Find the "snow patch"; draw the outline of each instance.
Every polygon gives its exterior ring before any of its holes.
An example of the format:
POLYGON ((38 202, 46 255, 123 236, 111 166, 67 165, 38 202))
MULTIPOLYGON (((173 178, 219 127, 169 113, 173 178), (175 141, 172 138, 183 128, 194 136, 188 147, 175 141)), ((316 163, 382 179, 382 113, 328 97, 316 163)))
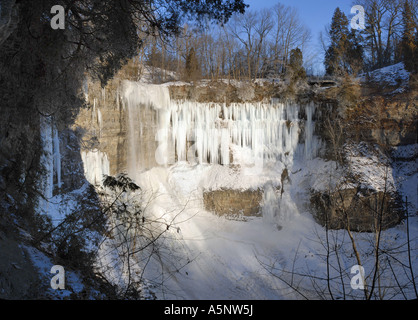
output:
MULTIPOLYGON (((406 70, 403 62, 375 70, 366 74, 359 75, 359 79, 363 82, 369 80, 375 83, 384 84, 388 86, 397 86, 404 87, 408 85, 410 73, 406 70)), ((402 90, 401 88, 396 90, 402 90)))

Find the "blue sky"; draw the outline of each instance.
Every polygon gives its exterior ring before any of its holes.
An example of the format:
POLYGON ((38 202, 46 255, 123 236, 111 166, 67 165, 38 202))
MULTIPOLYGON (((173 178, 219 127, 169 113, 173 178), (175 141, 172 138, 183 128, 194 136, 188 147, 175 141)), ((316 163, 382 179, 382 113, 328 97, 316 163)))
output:
POLYGON ((319 52, 320 43, 319 42, 319 33, 325 30, 326 25, 330 24, 334 10, 338 7, 346 14, 348 18, 352 17, 350 11, 354 1, 352 0, 244 0, 245 3, 250 5, 249 9, 253 9, 272 8, 276 3, 281 3, 287 6, 295 7, 298 11, 300 17, 307 27, 311 29, 311 41, 310 46, 311 52, 317 52, 318 54, 316 66, 317 72, 321 72, 323 69, 321 62, 323 59, 319 52))

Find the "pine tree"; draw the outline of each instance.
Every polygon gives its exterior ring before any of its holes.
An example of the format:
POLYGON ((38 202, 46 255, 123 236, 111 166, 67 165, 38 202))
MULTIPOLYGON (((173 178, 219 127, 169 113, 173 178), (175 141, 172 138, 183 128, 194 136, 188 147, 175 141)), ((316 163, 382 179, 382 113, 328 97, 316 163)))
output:
POLYGON ((413 72, 418 72, 418 63, 417 37, 415 32, 416 28, 417 28, 409 1, 405 1, 403 13, 403 26, 404 28, 401 47, 402 47, 402 57, 404 61, 405 67, 408 71, 413 72))
POLYGON ((347 65, 347 61, 345 59, 349 44, 348 37, 349 39, 349 33, 348 28, 349 22, 345 14, 337 7, 334 13, 332 20, 331 27, 329 33, 331 42, 325 55, 325 65, 327 74, 334 75, 340 75, 346 73, 348 70, 347 65))
POLYGON ((189 52, 186 58, 185 67, 185 79, 188 81, 196 81, 199 77, 200 72, 199 67, 198 59, 197 58, 196 53, 193 47, 192 47, 189 52))
POLYGON ((363 40, 361 33, 353 29, 352 29, 349 35, 348 40, 348 49, 346 53, 345 58, 347 59, 351 75, 352 74, 356 74, 363 70, 364 66, 364 49, 362 44, 363 40))
POLYGON ((304 67, 303 66, 303 56, 302 51, 298 48, 291 50, 290 56, 290 60, 289 64, 288 69, 292 74, 292 81, 296 82, 295 81, 306 78, 306 71, 304 67))
POLYGON ((325 55, 325 65, 327 74, 340 76, 348 74, 355 74, 363 69, 364 61, 363 57, 364 53, 361 34, 355 30, 351 30, 350 32, 348 27, 349 23, 348 19, 344 13, 338 8, 337 8, 334 13, 329 34, 331 42, 325 55))

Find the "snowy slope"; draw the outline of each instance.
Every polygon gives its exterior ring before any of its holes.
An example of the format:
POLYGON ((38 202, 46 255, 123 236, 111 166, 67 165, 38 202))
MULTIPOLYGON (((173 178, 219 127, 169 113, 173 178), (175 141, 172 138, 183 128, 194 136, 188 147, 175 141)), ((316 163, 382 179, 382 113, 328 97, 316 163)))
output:
MULTIPOLYGON (((216 185, 215 176, 224 170, 216 166, 192 165, 182 163, 166 168, 159 167, 143 172, 139 177, 139 185, 153 196, 147 208, 147 214, 165 220, 175 226, 161 238, 159 259, 154 259, 147 265, 144 277, 158 299, 300 299, 307 298, 318 299, 318 290, 328 299, 326 280, 327 274, 324 243, 326 231, 314 221, 311 214, 307 209, 309 199, 308 188, 319 182, 322 188, 330 181, 317 182, 318 178, 323 177, 335 170, 333 164, 317 158, 306 162, 295 162, 291 170, 291 184, 287 184, 282 198, 276 198, 278 205, 275 216, 269 215, 268 207, 263 207, 263 217, 254 217, 241 221, 220 217, 204 210, 202 203, 202 190, 212 183, 216 185), (301 289, 303 296, 296 291, 301 289)), ((350 268, 357 263, 352 251, 352 246, 345 231, 332 231, 330 236, 339 246, 339 263, 335 254, 331 255, 332 277, 339 280, 338 263, 342 270, 346 293, 345 298, 363 298, 363 291, 350 288, 350 268)), ((374 235, 357 233, 355 236, 369 282, 374 263, 374 257, 370 245, 374 240, 374 235)), ((405 223, 386 231, 382 235, 382 246, 388 249, 406 244, 405 223)), ((335 296, 343 297, 339 281, 331 282, 335 296)), ((410 220, 411 234, 416 235, 418 226, 416 216, 410 220)), ((278 175, 271 166, 263 175, 273 177, 278 175)), ((218 175, 218 183, 224 176, 228 182, 234 180, 233 173, 229 172, 230 176, 218 175)), ((393 275, 387 270, 381 277, 393 282, 393 275)), ((405 263, 407 258, 405 251, 396 257, 405 263)), ((412 248, 417 248, 417 238, 413 236, 412 248)), ((400 276, 396 281, 407 282, 407 278, 400 276)), ((261 178, 260 183, 270 184, 261 178)), ((401 295, 395 295, 396 299, 402 299, 401 295)), ((413 259, 416 266, 417 255, 413 259)), ((240 176, 236 173, 235 180, 240 176)))
MULTIPOLYGON (((179 161, 174 163, 164 161, 158 166, 145 171, 135 160, 127 172, 142 189, 144 200, 143 215, 148 220, 157 221, 155 232, 159 239, 132 256, 132 261, 121 256, 122 251, 114 250, 111 238, 105 240, 100 248, 97 265, 110 281, 122 288, 133 281, 142 281, 142 289, 155 295, 159 299, 273 299, 330 298, 329 289, 334 292, 334 298, 363 298, 363 292, 350 287, 351 267, 358 264, 347 231, 332 231, 327 234, 325 229, 315 222, 310 211, 310 193, 312 189, 322 191, 333 189, 342 175, 335 163, 308 155, 321 146, 313 137, 314 124, 306 120, 304 145, 298 143, 298 133, 276 141, 292 148, 290 153, 281 148, 278 155, 287 154, 283 163, 276 157, 264 157, 272 160, 265 162, 261 170, 248 160, 250 150, 232 143, 211 144, 211 154, 217 154, 221 144, 230 148, 233 153, 233 163, 229 163, 229 153, 222 154, 222 161, 188 163, 180 156, 187 150, 184 144, 176 144, 179 161), (203 204, 203 191, 223 188, 243 190, 261 188, 265 190, 261 217, 238 219, 217 216, 205 210, 203 204), (332 251, 328 258, 332 269, 327 268, 326 241, 328 235, 332 251), (288 168, 290 181, 282 184, 281 173, 288 168), (273 186, 285 187, 281 196, 275 193, 273 186), (325 280, 330 277, 331 284, 325 280)), ((188 115, 213 113, 213 117, 200 118, 199 124, 211 125, 218 120, 220 111, 228 120, 228 113, 220 106, 210 109, 209 105, 188 102, 180 105, 169 101, 166 87, 131 83, 126 83, 125 97, 129 111, 134 111, 140 103, 152 105, 161 112, 158 124, 162 130, 169 127, 171 118, 175 141, 186 141, 185 128, 193 124, 188 115), (186 121, 178 125, 183 116, 186 121)), ((388 176, 392 187, 407 193, 410 202, 416 203, 417 198, 410 189, 417 181, 416 170, 412 172, 410 164, 402 163, 398 166, 382 165, 385 159, 360 145, 350 147, 347 151, 353 172, 365 186, 380 190, 383 177, 388 176)), ((406 227, 404 223, 382 233, 382 251, 390 253, 393 248, 399 249, 391 266, 398 275, 396 281, 402 285, 409 284, 408 275, 404 267, 407 261, 406 240, 406 227)), ((358 233, 354 236, 369 283, 373 277, 374 257, 373 251, 374 234, 358 233)), ((388 287, 390 298, 412 297, 410 285, 401 292, 396 291, 392 271, 387 265, 380 278, 388 287)), ((375 79, 395 81, 394 72, 405 79, 400 66, 374 73, 375 79)), ((412 259, 417 266, 417 216, 410 218, 413 254, 412 259)), ((135 150, 141 136, 132 135, 131 144, 135 150)), ((132 116, 129 122, 130 133, 138 125, 132 116)), ((231 126, 239 119, 237 113, 229 118, 231 126)), ((307 119, 312 119, 312 109, 305 108, 307 119)), ((265 109, 247 105, 249 111, 261 111, 265 109)), ((292 121, 289 128, 298 129, 299 121, 292 121)), ((212 131, 207 140, 209 145, 214 136, 212 131)), ((258 141, 255 130, 251 141, 258 141)), ((224 127, 213 128, 221 132, 224 127)), ((280 124, 284 118, 278 117, 280 124)))
POLYGON ((360 74, 359 78, 362 82, 369 81, 376 84, 384 86, 397 86, 401 88, 404 88, 408 86, 409 79, 410 73, 405 69, 403 61, 400 63, 375 70, 366 74, 360 74))
MULTIPOLYGON (((283 148, 263 163, 262 170, 249 160, 250 150, 222 139, 220 144, 212 144, 215 134, 207 135, 208 145, 212 146, 210 154, 218 154, 218 148, 233 151, 233 163, 229 163, 229 153, 222 154, 221 161, 202 162, 198 161, 189 163, 181 156, 186 149, 184 144, 176 145, 179 160, 173 165, 168 161, 143 172, 137 164, 128 172, 144 193, 144 215, 148 220, 160 221, 162 228, 170 226, 152 246, 136 255, 130 263, 133 272, 129 272, 125 264, 118 264, 118 254, 111 254, 112 241, 100 248, 99 265, 112 266, 107 274, 109 280, 121 286, 126 285, 134 274, 138 275, 137 280, 146 280, 144 286, 155 294, 158 299, 272 299, 331 298, 327 287, 332 287, 337 298, 361 298, 363 293, 350 287, 350 268, 357 263, 348 234, 344 231, 333 231, 329 233, 332 248, 338 248, 330 256, 331 270, 326 266, 326 230, 316 223, 310 211, 310 190, 333 190, 341 177, 341 173, 335 163, 318 158, 313 150, 321 148, 321 144, 314 138, 313 108, 306 107, 305 144, 298 144, 299 122, 296 115, 289 124, 294 135, 285 135, 274 140, 275 146, 284 144, 290 148, 290 153, 283 148), (265 190, 261 217, 234 220, 230 218, 217 216, 205 210, 203 204, 203 191, 223 188, 243 190, 260 188, 265 190), (290 181, 282 183, 281 175, 284 168, 288 169, 290 181), (284 192, 281 196, 274 192, 274 186, 280 186, 284 192), (332 280, 329 286, 326 280, 328 273, 332 280)), ((163 93, 168 88, 145 86, 127 82, 125 94, 129 109, 136 110, 139 99, 145 103, 153 101, 154 108, 163 111, 158 125, 163 129, 170 127, 170 114, 176 141, 186 142, 185 128, 195 123, 211 125, 218 120, 221 109, 231 128, 237 123, 241 110, 248 110, 252 114, 260 114, 271 120, 271 108, 264 109, 253 105, 237 106, 233 118, 225 107, 199 104, 190 102, 179 104, 170 102, 163 93), (213 113, 213 117, 197 117, 192 121, 190 115, 201 114, 213 113), (187 120, 178 126, 182 117, 187 120)), ((364 185, 380 190, 383 177, 388 176, 392 186, 403 190, 416 181, 416 176, 406 178, 403 183, 399 181, 408 174, 402 168, 396 172, 382 163, 383 158, 360 145, 348 149, 352 169, 364 185)), ((402 248, 392 265, 401 275, 396 280, 404 285, 408 280, 402 264, 395 265, 407 258, 404 246, 406 242, 405 224, 383 232, 382 246, 389 252, 394 247, 402 248)), ((354 234, 368 281, 372 276, 374 261, 373 248, 374 234, 354 234)), ((263 132, 268 122, 261 122, 263 130, 251 131, 253 135, 251 141, 257 142, 259 137, 267 138, 260 145, 268 145, 270 135, 263 132)), ((415 215, 411 220, 412 247, 417 249, 417 220, 415 215)), ((392 285, 393 278, 387 267, 381 278, 387 277, 388 284, 392 285)), ((283 125, 284 118, 277 114, 277 123, 283 125)), ((130 133, 138 123, 130 121, 130 133)), ((403 298, 399 291, 392 294, 396 298, 403 298)), ((225 127, 215 127, 215 132, 222 132, 225 127)), ((135 136, 132 145, 136 146, 139 137, 135 136)), ((383 72, 390 79, 391 70, 383 72)), ((288 108, 290 114, 299 108, 288 108)), ((403 294, 410 296, 411 292, 405 289, 403 294)), ((414 251, 414 262, 416 266, 417 256, 414 251)), ((266 156, 271 151, 267 147, 266 156)), ((416 196, 409 201, 416 201, 416 196)))
POLYGON ((395 159, 393 165, 393 175, 397 190, 401 195, 404 201, 408 199, 408 209, 410 214, 416 214, 418 211, 418 165, 417 161, 418 157, 418 143, 413 145, 399 146, 393 149, 392 157, 395 159))
MULTIPOLYGON (((174 237, 176 241, 167 242, 174 256, 183 257, 178 262, 180 267, 184 261, 191 261, 165 282, 166 288, 156 288, 157 297, 163 299, 273 299, 289 297, 295 298, 296 296, 287 296, 287 292, 280 280, 272 276, 263 266, 261 262, 267 262, 282 267, 288 266, 289 253, 295 254, 299 242, 312 233, 311 228, 315 227, 311 216, 299 213, 296 206, 287 206, 286 211, 280 219, 281 229, 267 217, 263 218, 254 217, 245 222, 230 220, 224 217, 219 217, 202 209, 202 188, 207 187, 212 175, 211 168, 181 164, 168 169, 156 168, 144 173, 141 180, 145 182, 142 187, 159 195, 151 208, 152 212, 164 215, 168 221, 175 215, 182 210, 181 214, 174 219, 174 223, 177 228, 168 238, 174 237)), ((159 274, 158 266, 148 269, 148 278, 153 278, 159 274)), ((303 249, 310 251, 310 243, 303 249)), ((283 196, 291 198, 290 193, 283 196)))

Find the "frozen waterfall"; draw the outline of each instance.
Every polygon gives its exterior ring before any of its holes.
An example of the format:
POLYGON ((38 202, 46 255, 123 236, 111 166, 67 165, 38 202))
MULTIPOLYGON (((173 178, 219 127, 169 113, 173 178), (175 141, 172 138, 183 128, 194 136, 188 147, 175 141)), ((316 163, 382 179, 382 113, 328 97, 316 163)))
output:
POLYGON ((311 159, 317 155, 321 142, 314 134, 314 121, 315 105, 311 103, 304 106, 292 103, 281 103, 273 101, 269 103, 238 103, 226 104, 171 100, 168 87, 159 85, 147 85, 129 81, 124 81, 122 91, 122 100, 128 114, 128 138, 129 142, 128 161, 128 171, 132 177, 141 170, 160 165, 165 166, 184 161, 201 164, 203 163, 229 165, 233 159, 233 150, 245 152, 248 156, 247 163, 255 164, 259 161, 279 161, 290 167, 295 157, 311 159))
POLYGON ((106 153, 96 149, 92 150, 86 151, 81 151, 81 155, 84 167, 84 173, 86 178, 91 184, 96 185, 101 185, 103 181, 105 175, 110 175, 110 167, 108 158, 106 153))
MULTIPOLYGON (((84 175, 88 182, 89 182, 93 185, 101 185, 103 181, 105 175, 110 175, 110 163, 107 154, 103 151, 96 148, 88 150, 81 150, 81 158, 83 163, 84 171, 84 175)), ((91 121, 92 125, 91 129, 91 133, 96 136, 100 139, 102 136, 103 128, 104 126, 102 113, 98 106, 97 99, 93 97, 93 106, 91 110, 91 121)), ((102 90, 102 95, 103 103, 105 103, 105 92, 106 91, 102 90)))

